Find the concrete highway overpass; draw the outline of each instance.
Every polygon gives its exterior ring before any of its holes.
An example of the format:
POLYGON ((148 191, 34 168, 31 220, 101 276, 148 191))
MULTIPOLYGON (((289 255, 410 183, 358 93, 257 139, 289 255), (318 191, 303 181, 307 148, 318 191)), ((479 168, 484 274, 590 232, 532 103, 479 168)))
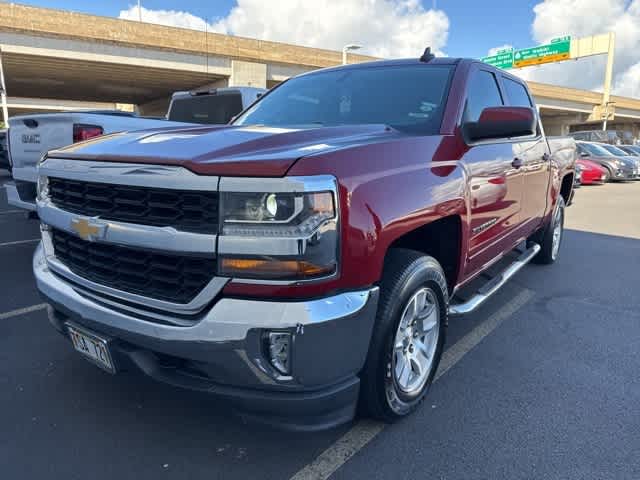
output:
MULTIPOLYGON (((136 104, 144 113, 159 114, 166 105, 166 100, 173 91, 191 89, 211 84, 216 86, 239 85, 270 87, 294 75, 310 70, 340 64, 340 52, 263 41, 123 20, 13 4, 3 4, 0 19, 0 41, 8 95, 12 97, 136 104)), ((371 57, 350 54, 352 61, 364 61, 371 57)), ((12 111, 16 113, 21 109, 14 107, 12 111)))
MULTIPOLYGON (((294 75, 314 69, 335 65, 341 63, 341 52, 244 38, 50 9, 31 7, 15 4, 3 4, 0 19, 0 40, 11 115, 33 111, 79 108, 122 108, 128 105, 147 115, 162 115, 166 110, 169 96, 173 91, 193 89, 207 85, 216 86, 250 85, 268 88, 294 75)), ((530 82, 548 134, 565 134, 571 128, 587 128, 602 120, 602 94, 593 92, 530 82)), ((640 99, 613 97, 615 116, 608 121, 612 128, 625 128, 640 136, 640 99)), ((349 59, 353 62, 366 61, 374 58, 350 53, 349 59)))

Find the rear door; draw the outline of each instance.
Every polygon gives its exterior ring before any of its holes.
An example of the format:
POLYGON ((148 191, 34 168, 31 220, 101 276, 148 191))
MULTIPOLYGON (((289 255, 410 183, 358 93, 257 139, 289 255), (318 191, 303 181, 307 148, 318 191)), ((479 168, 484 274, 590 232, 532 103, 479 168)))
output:
POLYGON ((72 114, 56 113, 57 114, 46 114, 22 116, 10 118, 9 122, 10 126, 9 131, 10 138, 9 147, 14 170, 14 178, 25 180, 35 181, 35 166, 42 156, 49 150, 71 144, 73 140, 72 114))
MULTIPOLYGON (((465 271, 467 275, 472 275, 513 245, 520 222, 520 213, 524 183, 522 170, 513 164, 515 156, 513 142, 508 140, 492 141, 494 140, 472 143, 463 158, 468 171, 470 184, 470 227, 469 256, 465 271)), ((476 122, 485 108, 506 105, 494 71, 479 64, 475 64, 470 75, 462 122, 476 122)))
MULTIPOLYGON (((513 145, 515 158, 521 160, 522 164, 521 170, 523 177, 524 188, 522 198, 521 217, 523 221, 523 229, 528 230, 534 229, 539 225, 546 210, 550 171, 550 156, 549 147, 543 133, 542 128, 538 119, 538 127, 536 136, 527 138, 515 139, 513 145)), ((508 104, 512 106, 530 107, 537 111, 536 107, 523 83, 502 75, 502 84, 508 104)))

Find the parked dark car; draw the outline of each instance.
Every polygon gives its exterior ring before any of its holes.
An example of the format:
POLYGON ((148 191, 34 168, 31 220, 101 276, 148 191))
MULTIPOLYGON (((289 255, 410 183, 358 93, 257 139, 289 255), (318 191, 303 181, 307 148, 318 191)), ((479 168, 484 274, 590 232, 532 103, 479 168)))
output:
POLYGON ((626 131, 616 130, 586 130, 582 131, 575 131, 568 134, 576 140, 610 144, 617 145, 624 143, 628 143, 631 141, 632 137, 630 133, 626 131))
POLYGON ((620 181, 631 180, 635 178, 635 162, 630 161, 625 157, 618 158, 604 148, 601 144, 589 142, 583 142, 576 142, 579 158, 584 158, 592 161, 604 167, 606 171, 605 182, 614 181, 620 181))
POLYGON ((619 148, 624 151, 629 155, 633 156, 640 157, 640 145, 620 145, 619 148))

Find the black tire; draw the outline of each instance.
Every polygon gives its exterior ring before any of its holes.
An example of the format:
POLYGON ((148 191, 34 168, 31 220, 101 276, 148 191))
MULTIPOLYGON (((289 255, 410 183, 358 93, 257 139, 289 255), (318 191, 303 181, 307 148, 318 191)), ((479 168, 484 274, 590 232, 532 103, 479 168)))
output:
POLYGON ((361 374, 360 408, 363 414, 391 423, 412 413, 424 398, 432 382, 441 358, 446 334, 448 303, 448 293, 446 279, 442 267, 434 258, 412 250, 394 249, 389 252, 386 259, 376 320, 365 366, 361 374), (407 395, 401 390, 392 371, 394 352, 394 342, 401 318, 406 305, 416 293, 424 288, 428 289, 436 300, 433 304, 439 313, 437 321, 437 339, 432 342, 435 346, 432 363, 425 383, 415 394, 407 395))
POLYGON ((553 264, 557 259, 562 240, 564 236, 565 203, 563 197, 559 196, 554 214, 551 218, 549 225, 541 233, 536 240, 538 240, 541 248, 540 252, 531 260, 537 264, 553 264), (560 234, 559 244, 556 251, 554 253, 554 231, 559 222, 560 234))

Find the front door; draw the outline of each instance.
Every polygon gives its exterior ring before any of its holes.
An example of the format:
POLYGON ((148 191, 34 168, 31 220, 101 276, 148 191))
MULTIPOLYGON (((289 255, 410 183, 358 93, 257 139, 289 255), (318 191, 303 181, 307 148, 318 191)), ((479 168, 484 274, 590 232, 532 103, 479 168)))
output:
MULTIPOLYGON (((516 142, 500 140, 483 142, 472 145, 462 159, 468 170, 470 185, 469 254, 465 271, 466 276, 472 275, 496 258, 516 241, 517 231, 521 221, 521 208, 524 184, 523 172, 515 154, 516 142)), ((504 100, 493 72, 478 65, 471 75, 467 93, 463 122, 477 121, 484 108, 505 105, 504 100)))
MULTIPOLYGON (((522 202, 521 216, 527 225, 524 230, 535 229, 541 222, 547 207, 548 191, 550 171, 550 164, 549 147, 542 133, 542 128, 539 124, 537 135, 533 138, 523 139, 515 144, 514 154, 523 162, 522 171, 524 178, 524 190, 522 202)), ((535 108, 526 88, 523 84, 506 76, 502 76, 501 81, 509 106, 517 106, 535 108)))

